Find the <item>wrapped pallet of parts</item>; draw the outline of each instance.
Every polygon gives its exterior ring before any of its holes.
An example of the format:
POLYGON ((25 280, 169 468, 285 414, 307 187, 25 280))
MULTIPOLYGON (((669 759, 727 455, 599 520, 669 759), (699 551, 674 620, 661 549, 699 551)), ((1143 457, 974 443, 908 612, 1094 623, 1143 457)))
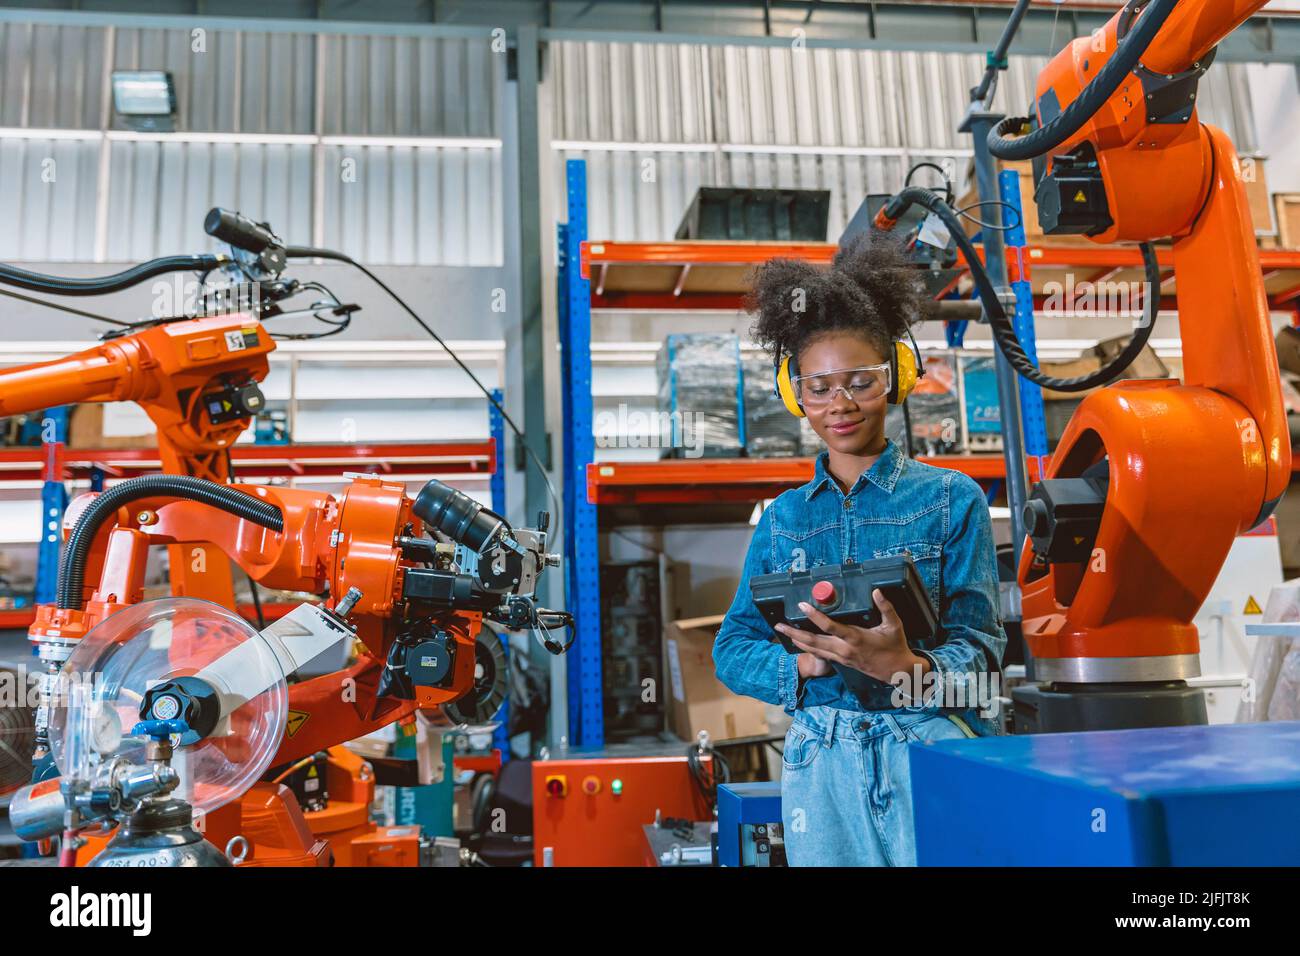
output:
POLYGON ((749 355, 742 360, 744 383, 745 441, 746 453, 752 457, 790 457, 800 454, 801 435, 800 420, 789 413, 774 390, 774 376, 772 362, 765 355, 749 355))
POLYGON ((742 414, 742 382, 738 336, 729 334, 674 334, 667 336, 657 355, 657 367, 659 410, 669 419, 672 435, 667 456, 676 458, 735 457, 740 455, 744 446, 744 418, 742 414))

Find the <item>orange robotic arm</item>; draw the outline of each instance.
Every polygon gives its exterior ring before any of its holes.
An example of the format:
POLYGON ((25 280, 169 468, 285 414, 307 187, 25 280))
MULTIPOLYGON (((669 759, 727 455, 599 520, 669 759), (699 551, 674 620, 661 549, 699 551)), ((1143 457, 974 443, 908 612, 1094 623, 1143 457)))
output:
MULTIPOLYGON (((65 404, 128 401, 138 403, 155 423, 162 468, 165 473, 197 476, 220 482, 231 480, 228 451, 265 403, 258 385, 268 375, 268 356, 276 345, 257 319, 247 313, 161 322, 56 360, 0 370, 0 415, 13 415, 65 404)), ((213 552, 200 573, 173 552, 173 593, 209 599, 233 608, 233 587, 229 566, 213 552)))
MULTIPOLYGON (((1290 480, 1291 454, 1272 330, 1240 165, 1227 135, 1198 121, 1195 105, 1197 81, 1212 60, 1214 44, 1262 6, 1265 0, 1146 0, 1129 4, 1095 35, 1077 39, 1048 65, 1037 83, 1037 129, 1023 140, 989 140, 993 154, 1018 159, 1043 150, 1016 149, 1060 126, 1133 32, 1164 22, 1110 94, 1076 130, 1047 144, 1048 155, 1036 160, 1036 199, 1046 233, 1085 233, 1098 242, 1144 242, 1172 236, 1183 350, 1183 381, 1125 381, 1094 392, 1082 401, 1055 451, 1048 479, 1035 488, 1025 512, 1029 539, 1019 562, 1025 634, 1038 680, 1050 683, 1151 686, 1199 675, 1199 639, 1193 621, 1237 536, 1270 516, 1290 480)), ((1182 722, 1177 713, 1156 708, 1151 722, 1182 722)))
POLYGON ((485 613, 497 615, 521 598, 530 605, 538 574, 552 559, 544 551, 545 536, 529 530, 514 531, 463 495, 433 480, 414 501, 400 486, 369 477, 354 479, 341 498, 302 490, 243 485, 223 486, 191 478, 148 476, 119 484, 100 496, 86 495, 75 500, 66 519, 73 525, 61 569, 58 606, 41 606, 29 634, 36 643, 72 643, 121 607, 140 602, 148 547, 165 545, 182 549, 199 541, 213 543, 254 578, 274 588, 330 593, 334 606, 350 591, 356 599, 348 613, 360 642, 356 663, 342 671, 291 685, 289 707, 301 716, 282 743, 273 765, 280 765, 363 735, 423 708, 435 708, 465 695, 474 684, 476 637, 485 613), (491 556, 479 576, 455 572, 431 539, 417 536, 426 523, 491 556), (433 642, 444 648, 451 663, 443 674, 408 667, 405 650, 433 642))
POLYGON ((155 423, 165 472, 228 481, 226 452, 261 409, 264 401, 257 384, 268 375, 268 356, 276 346, 255 317, 245 314, 161 322, 60 359, 0 370, 0 416, 20 414, 64 404, 127 401, 138 403, 155 423))

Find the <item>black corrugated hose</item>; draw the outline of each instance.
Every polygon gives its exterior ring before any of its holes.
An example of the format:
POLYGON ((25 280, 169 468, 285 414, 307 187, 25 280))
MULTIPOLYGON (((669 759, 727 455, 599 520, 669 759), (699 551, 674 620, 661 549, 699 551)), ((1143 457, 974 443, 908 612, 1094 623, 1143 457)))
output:
POLYGON ((59 608, 80 609, 84 607, 83 594, 85 563, 97 532, 120 508, 134 501, 154 497, 168 497, 195 501, 226 512, 278 533, 284 529, 283 514, 278 507, 257 497, 230 487, 195 477, 171 475, 147 475, 122 482, 99 495, 81 514, 67 542, 59 572, 57 594, 59 608))
POLYGON ((1091 374, 1065 379, 1048 377, 1035 365, 1021 346, 1014 328, 976 251, 955 211, 936 193, 922 187, 906 187, 888 201, 880 213, 894 222, 915 202, 941 218, 959 247, 968 265, 997 346, 1017 373, 1041 387, 1062 392, 1081 392, 1111 382, 1134 361, 1150 338, 1160 307, 1160 271, 1154 247, 1149 243, 1140 244, 1149 291, 1142 321, 1125 347, 1112 361, 1091 374))
POLYGON ((205 254, 168 256, 149 261, 112 275, 89 278, 73 278, 43 274, 0 263, 0 282, 33 291, 59 295, 88 296, 112 293, 135 285, 149 278, 171 272, 210 270, 229 260, 219 256, 205 254))
POLYGON ((1030 118, 1006 118, 989 131, 988 149, 996 157, 1007 160, 1025 160, 1040 156, 1059 145, 1079 131, 1098 111, 1137 65, 1158 32, 1175 8, 1179 0, 1150 0, 1133 29, 1120 40, 1114 53, 1083 91, 1056 116, 1040 127, 1019 138, 1007 138, 1007 133, 1030 124, 1030 118))

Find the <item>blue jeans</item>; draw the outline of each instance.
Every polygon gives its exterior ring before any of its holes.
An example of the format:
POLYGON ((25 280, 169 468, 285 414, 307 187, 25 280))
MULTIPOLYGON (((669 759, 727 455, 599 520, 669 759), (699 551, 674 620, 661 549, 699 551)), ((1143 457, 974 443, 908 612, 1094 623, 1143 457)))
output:
POLYGON ((852 712, 825 706, 813 706, 797 711, 786 737, 782 773, 782 813, 787 860, 791 866, 916 866, 916 851, 908 748, 911 743, 968 736, 956 722, 935 711, 852 712))

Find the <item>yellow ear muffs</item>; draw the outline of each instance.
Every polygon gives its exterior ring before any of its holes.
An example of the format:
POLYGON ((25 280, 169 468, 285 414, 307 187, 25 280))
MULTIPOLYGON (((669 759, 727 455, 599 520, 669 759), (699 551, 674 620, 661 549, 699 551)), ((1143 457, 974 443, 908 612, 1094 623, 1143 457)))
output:
POLYGON ((777 371, 775 383, 777 392, 787 410, 793 415, 799 418, 805 417, 805 413, 798 400, 791 380, 794 373, 791 368, 792 356, 787 355, 781 359, 777 371))
POLYGON ((896 341, 891 359, 891 386, 887 400, 890 404, 901 405, 914 389, 920 376, 924 372, 919 372, 917 355, 908 345, 901 341, 896 341))

